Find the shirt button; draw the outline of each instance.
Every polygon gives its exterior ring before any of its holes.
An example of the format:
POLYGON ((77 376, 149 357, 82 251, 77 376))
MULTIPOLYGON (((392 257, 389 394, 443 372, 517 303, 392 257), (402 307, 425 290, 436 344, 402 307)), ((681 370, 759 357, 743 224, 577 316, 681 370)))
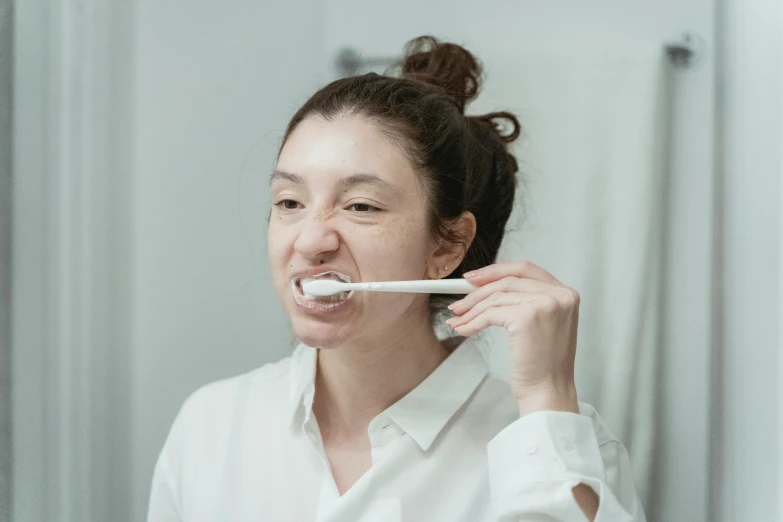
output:
POLYGON ((371 432, 377 432, 386 429, 391 423, 389 418, 387 417, 380 418, 380 417, 372 421, 368 427, 371 432))
POLYGON ((560 441, 562 448, 566 451, 571 451, 574 449, 574 445, 568 440, 565 438, 561 438, 560 441))
POLYGON ((533 441, 533 442, 528 443, 527 448, 526 450, 529 455, 532 455, 536 453, 538 449, 538 443, 533 441))

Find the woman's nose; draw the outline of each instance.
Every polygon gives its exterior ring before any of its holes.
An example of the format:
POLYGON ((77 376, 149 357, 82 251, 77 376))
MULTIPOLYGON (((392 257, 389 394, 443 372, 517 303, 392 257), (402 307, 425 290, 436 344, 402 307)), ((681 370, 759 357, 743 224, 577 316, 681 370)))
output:
POLYGON ((339 237, 329 217, 321 213, 317 213, 312 218, 305 221, 301 230, 294 244, 294 248, 299 254, 308 259, 323 258, 324 255, 331 253, 337 250, 340 242, 339 237))

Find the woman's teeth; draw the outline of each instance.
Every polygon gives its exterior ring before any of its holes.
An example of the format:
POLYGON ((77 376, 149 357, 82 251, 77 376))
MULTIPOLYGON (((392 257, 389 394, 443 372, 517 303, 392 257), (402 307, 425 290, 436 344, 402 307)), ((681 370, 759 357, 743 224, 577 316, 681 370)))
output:
POLYGON ((317 296, 303 292, 304 284, 308 282, 320 279, 329 279, 351 283, 351 278, 344 274, 333 272, 328 272, 316 275, 312 277, 303 277, 294 280, 293 288, 296 301, 301 305, 306 307, 325 306, 335 306, 349 299, 353 294, 353 292, 342 292, 328 296, 317 296))

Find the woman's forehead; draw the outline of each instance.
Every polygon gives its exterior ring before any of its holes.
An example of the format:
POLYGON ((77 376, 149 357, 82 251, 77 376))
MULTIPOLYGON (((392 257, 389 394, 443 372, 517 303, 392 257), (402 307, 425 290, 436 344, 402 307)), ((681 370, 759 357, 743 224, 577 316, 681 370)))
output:
POLYGON ((319 118, 310 118, 303 120, 290 135, 279 156, 277 171, 299 175, 304 182, 331 181, 335 182, 348 176, 365 175, 375 176, 386 182, 403 187, 416 182, 415 174, 406 155, 399 146, 387 137, 370 121, 362 117, 348 116, 329 121, 319 118))

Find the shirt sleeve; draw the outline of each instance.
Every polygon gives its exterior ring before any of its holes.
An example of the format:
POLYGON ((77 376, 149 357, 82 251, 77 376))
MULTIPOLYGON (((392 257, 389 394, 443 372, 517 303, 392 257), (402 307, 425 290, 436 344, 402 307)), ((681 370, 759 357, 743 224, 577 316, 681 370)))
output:
POLYGON ((182 522, 180 503, 177 493, 178 488, 174 484, 176 480, 168 463, 167 456, 163 451, 158 459, 153 476, 148 509, 147 522, 182 522))
POLYGON ((183 522, 186 518, 183 514, 183 455, 186 451, 187 432, 192 431, 189 426, 194 422, 194 411, 198 409, 193 403, 197 393, 193 393, 181 406, 173 422, 159 456, 154 470, 150 492, 147 517, 147 522, 183 522))
POLYGON ((637 493, 627 452, 621 442, 608 434, 597 414, 588 405, 580 405, 582 409, 588 408, 588 414, 546 411, 532 413, 515 421, 493 438, 488 445, 488 461, 491 496, 491 522, 528 522, 549 520, 584 521, 585 517, 572 495, 572 488, 581 483, 590 486, 599 496, 599 508, 594 522, 645 522, 645 516, 637 493), (601 433, 600 442, 596 432, 601 433))

